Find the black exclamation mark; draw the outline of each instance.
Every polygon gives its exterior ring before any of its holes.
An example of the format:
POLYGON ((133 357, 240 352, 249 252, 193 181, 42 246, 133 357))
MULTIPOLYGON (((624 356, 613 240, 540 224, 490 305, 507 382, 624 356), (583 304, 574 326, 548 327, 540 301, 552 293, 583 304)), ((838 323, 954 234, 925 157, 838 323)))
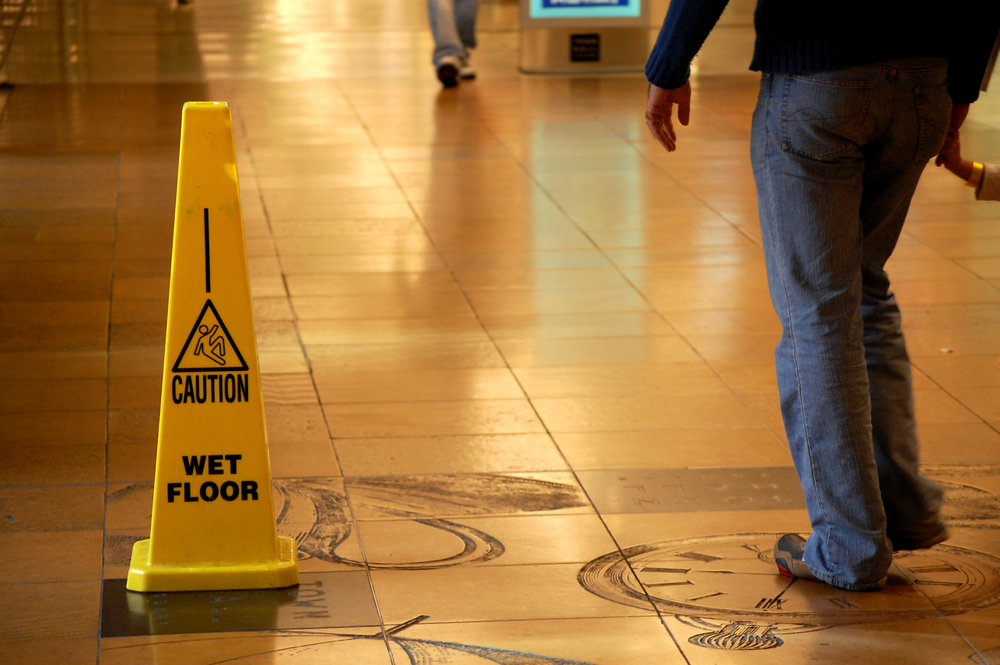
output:
POLYGON ((204 226, 205 248, 205 265, 206 287, 206 293, 211 293, 210 270, 210 254, 209 231, 209 211, 206 207, 204 210, 204 226))

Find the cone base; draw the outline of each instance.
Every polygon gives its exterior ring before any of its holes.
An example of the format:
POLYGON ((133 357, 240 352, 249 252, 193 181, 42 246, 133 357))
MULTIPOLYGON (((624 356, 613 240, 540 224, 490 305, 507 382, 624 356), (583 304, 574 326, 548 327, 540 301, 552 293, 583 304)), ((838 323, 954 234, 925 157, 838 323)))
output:
POLYGON ((294 538, 278 536, 278 561, 195 566, 154 565, 149 562, 150 540, 141 540, 134 544, 126 588, 131 591, 142 592, 206 591, 279 588, 293 586, 299 584, 299 573, 297 563, 297 546, 294 538))

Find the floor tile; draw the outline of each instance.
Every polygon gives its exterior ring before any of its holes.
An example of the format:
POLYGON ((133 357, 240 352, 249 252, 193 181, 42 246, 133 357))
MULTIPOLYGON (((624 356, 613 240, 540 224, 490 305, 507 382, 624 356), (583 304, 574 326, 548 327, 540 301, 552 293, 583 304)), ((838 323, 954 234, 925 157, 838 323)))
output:
POLYGON ((157 449, 157 443, 155 433, 151 442, 135 444, 130 443, 118 444, 108 444, 107 449, 107 483, 152 482, 155 474, 155 464, 157 449))
POLYGON ((113 377, 109 379, 108 392, 108 408, 117 410, 130 409, 152 409, 158 407, 160 403, 163 384, 161 375, 157 372, 157 375, 148 377, 113 377))
POLYGON ((583 338, 561 339, 497 339, 497 344, 509 364, 514 368, 529 367, 547 367, 596 364, 625 364, 698 363, 703 362, 686 341, 678 337, 657 336, 648 338, 583 338))
POLYGON ((593 313, 485 316, 478 313, 492 339, 544 339, 622 337, 673 336, 677 333, 660 315, 650 312, 601 312, 593 313))
POLYGON ((650 615, 653 611, 615 605, 603 601, 581 589, 575 578, 580 567, 575 564, 552 564, 540 566, 497 566, 478 568, 454 568, 426 571, 372 571, 372 581, 379 604, 388 623, 400 623, 418 615, 427 614, 430 622, 453 622, 617 617, 650 615))
POLYGON ((633 617, 627 618, 583 619, 558 619, 539 621, 467 622, 441 624, 422 623, 407 629, 405 634, 415 639, 445 641, 451 644, 472 644, 513 657, 558 659, 591 665, 648 665, 659 664, 670 665, 684 662, 675 644, 658 619, 633 617))
POLYGON ((753 632, 745 625, 737 629, 744 637, 736 638, 724 621, 700 621, 668 619, 665 624, 676 634, 691 665, 721 664, 751 662, 752 654, 727 646, 736 642, 773 645, 768 653, 769 657, 837 662, 866 661, 874 659, 881 663, 946 662, 972 661, 973 650, 945 619, 926 619, 909 622, 883 623, 804 630, 782 625, 757 624, 753 632), (915 640, 920 642, 920 654, 916 655, 911 651, 915 640))
POLYGON ((499 434, 485 435, 414 437, 403 437, 379 439, 338 439, 334 443, 346 476, 426 474, 495 473, 562 470, 567 468, 566 462, 548 436, 541 434, 499 434))
MULTIPOLYGON (((585 563, 615 548, 614 542, 597 515, 524 515, 511 517, 456 518, 449 521, 490 536, 502 545, 502 553, 495 558, 472 562, 465 565, 519 565, 565 563, 585 563)), ((425 528, 422 536, 412 522, 381 522, 360 522, 359 529, 369 560, 375 561, 378 554, 386 555, 401 550, 400 554, 407 552, 411 546, 422 547, 435 543, 434 548, 450 545, 454 547, 455 543, 440 542, 444 539, 428 537, 425 528)))
POLYGON ((742 429, 734 428, 722 430, 697 428, 668 430, 614 432, 555 432, 553 436, 560 450, 574 469, 703 468, 725 465, 740 467, 777 466, 791 463, 789 451, 770 432, 760 427, 742 429))
POLYGON ((434 342, 442 344, 477 342, 487 341, 487 337, 477 322, 471 317, 440 319, 371 319, 348 323, 343 321, 327 320, 301 321, 298 325, 303 343, 307 345, 398 343, 434 342))
POLYGON ((303 440, 285 443, 283 440, 269 441, 270 467, 272 478, 309 477, 317 476, 322 477, 339 476, 341 472, 331 443, 327 440, 303 440))
POLYGON ((1000 387, 993 388, 958 388, 950 391, 953 397, 978 416, 985 421, 995 421, 1000 420, 1000 387))
POLYGON ((93 639, 98 634, 100 599, 100 581, 69 582, 63 581, 53 583, 7 584, 0 586, 0 616, 3 620, 0 624, 0 642, 7 643, 47 640, 51 641, 93 639))
POLYGON ((104 410, 108 403, 108 381, 101 379, 66 379, 58 380, 0 382, 0 411, 60 411, 83 410, 104 410))
POLYGON ((524 392, 509 370, 503 369, 450 369, 437 370, 366 372, 343 372, 315 374, 316 389, 323 404, 334 404, 390 402, 446 401, 464 399, 479 400, 518 399, 524 397, 524 392))
POLYGON ((298 317, 302 320, 370 319, 377 318, 387 319, 398 318, 458 317, 471 316, 472 312, 464 297, 456 289, 451 292, 432 292, 429 294, 405 293, 298 297, 292 297, 292 304, 298 317))
MULTIPOLYGON (((116 351, 108 354, 108 373, 115 378, 127 377, 131 378, 140 377, 153 377, 157 380, 161 379, 164 366, 164 352, 161 346, 146 348, 138 348, 116 351)), ((124 382, 115 386, 116 393, 129 386, 129 382, 124 382)))
POLYGON ((593 514, 591 503, 572 474, 568 472, 524 472, 501 474, 445 474, 414 476, 386 476, 345 478, 344 484, 350 497, 355 518, 362 521, 425 517, 440 520, 468 516, 542 514, 593 514))
POLYGON ((347 572, 303 573, 298 585, 281 589, 234 590, 223 594, 211 591, 165 594, 146 594, 127 591, 123 579, 103 581, 101 637, 211 633, 266 630, 287 630, 317 628, 342 628, 377 625, 378 615, 364 571, 347 572))
POLYGON ((102 445, 106 438, 108 417, 105 412, 94 411, 31 412, 0 413, 0 442, 7 444, 102 445))
POLYGON ((287 374, 261 374, 261 389, 265 403, 277 405, 304 405, 317 403, 316 391, 310 374, 304 373, 291 373, 287 374))
POLYGON ((255 331, 259 350, 274 348, 285 349, 299 345, 299 339, 295 324, 288 321, 255 321, 255 331))
POLYGON ((0 448, 0 486, 56 485, 98 483, 103 482, 105 477, 105 445, 16 445, 0 448))
POLYGON ((656 397, 549 398, 531 400, 547 429, 554 432, 601 432, 716 427, 723 431, 728 429, 755 427, 760 422, 732 394, 672 395, 664 398, 656 397), (727 417, 721 419, 714 415, 725 412, 727 417))
POLYGON ((26 665, 30 663, 47 662, 57 662, 69 665, 89 665, 98 661, 98 640, 94 638, 75 640, 55 640, 49 639, 33 641, 19 641, 0 645, 0 656, 8 665, 26 665))
POLYGON ((965 357, 952 354, 939 354, 939 356, 925 356, 913 359, 913 363, 942 387, 948 390, 955 388, 983 388, 1000 386, 1000 358, 988 357, 965 357))
POLYGON ((258 360, 262 374, 299 374, 308 373, 309 367, 300 347, 286 349, 270 348, 258 349, 258 360))
POLYGON ((0 353, 0 369, 7 380, 70 379, 95 379, 106 378, 108 371, 108 354, 102 351, 59 352, 0 353))
POLYGON ((973 423, 982 420, 978 416, 958 399, 942 390, 935 389, 933 390, 914 390, 914 400, 916 412, 917 423, 973 423))
POLYGON ((1000 452, 1000 431, 986 423, 921 423, 918 429, 918 434, 920 442, 921 460, 930 463, 980 463, 995 460, 1000 452))
POLYGON ((104 519, 103 485, 72 485, 68 486, 56 486, 14 487, 0 488, 0 533, 16 533, 46 531, 76 531, 101 529, 104 519))
POLYGON ((479 434, 528 433, 545 431, 527 400, 505 399, 464 401, 349 404, 324 405, 327 423, 334 438, 377 438, 392 437, 479 434))
POLYGON ((731 391, 708 367, 692 363, 653 365, 616 365, 524 368, 513 371, 530 398, 629 396, 664 397, 681 394, 723 394, 731 391))
POLYGON ((634 289, 625 287, 613 289, 560 290, 556 291, 536 290, 501 291, 495 290, 470 292, 471 305, 479 315, 487 318, 499 316, 604 312, 650 311, 650 306, 634 289))
POLYGON ((110 264, 102 261, 64 261, 51 263, 0 263, 0 299, 10 301, 23 301, 36 302, 70 300, 88 301, 108 298, 110 294, 111 274, 110 264))
POLYGON ((166 661, 208 665, 217 661, 220 654, 241 659, 250 663, 259 662, 317 664, 340 658, 361 665, 391 665, 391 660, 383 641, 370 637, 379 633, 378 626, 352 631, 330 631, 326 630, 222 634, 164 636, 155 638, 143 637, 102 640, 101 661, 116 664, 153 664, 166 661))
POLYGON ((418 339, 413 341, 369 344, 358 343, 309 345, 306 349, 313 371, 318 375, 341 371, 354 372, 393 370, 403 371, 490 368, 505 367, 504 359, 490 340, 476 341, 458 341, 442 344, 433 339, 418 339))
POLYGON ((805 507, 805 500, 794 468, 790 466, 772 467, 691 469, 626 469, 579 471, 578 477, 600 514, 725 511, 742 510, 787 510, 805 507))
POLYGON ((101 576, 102 531, 91 531, 3 533, 0 537, 0 543, 6 555, 0 565, 0 572, 5 580, 16 581, 21 584, 71 582, 99 580, 101 576))
POLYGON ((429 251, 423 252, 418 251, 414 252, 400 253, 383 253, 285 257, 280 260, 281 271, 288 275, 310 275, 340 273, 401 273, 424 272, 444 272, 445 265, 437 254, 429 251))
MULTIPOLYGON (((522 267, 461 273, 461 283, 465 290, 471 293, 479 291, 503 291, 517 289, 542 291, 596 289, 607 291, 618 289, 627 289, 628 283, 625 277, 617 270, 608 267, 600 268, 554 269, 539 270, 531 267, 522 267)), ((553 300, 553 294, 544 294, 547 300, 553 300)))
POLYGON ((294 298, 326 296, 377 294, 451 292, 455 287, 454 279, 444 272, 413 272, 411 273, 355 273, 290 275, 286 278, 290 295, 294 298))

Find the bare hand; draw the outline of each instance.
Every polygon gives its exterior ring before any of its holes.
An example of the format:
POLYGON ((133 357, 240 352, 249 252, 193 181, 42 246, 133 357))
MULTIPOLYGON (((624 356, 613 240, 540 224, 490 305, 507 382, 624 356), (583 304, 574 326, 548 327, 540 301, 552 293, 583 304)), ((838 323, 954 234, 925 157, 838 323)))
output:
MULTIPOLYGON (((959 131, 969 112, 969 104, 953 105, 951 115, 950 125, 944 146, 935 161, 937 166, 945 165, 947 168, 947 163, 949 156, 945 155, 946 148, 950 151, 958 152, 959 131)), ((956 156, 960 159, 960 155, 956 156)))
POLYGON ((678 119, 682 125, 687 126, 689 122, 691 89, 690 83, 686 82, 682 87, 671 90, 664 89, 650 83, 646 115, 647 125, 655 138, 669 153, 676 149, 676 134, 673 127, 672 120, 673 107, 676 102, 678 107, 677 112, 678 119))
POLYGON ((967 180, 971 177, 973 169, 973 163, 969 160, 963 159, 961 155, 960 140, 949 135, 946 139, 940 153, 937 158, 936 163, 939 166, 943 166, 963 180, 967 180))

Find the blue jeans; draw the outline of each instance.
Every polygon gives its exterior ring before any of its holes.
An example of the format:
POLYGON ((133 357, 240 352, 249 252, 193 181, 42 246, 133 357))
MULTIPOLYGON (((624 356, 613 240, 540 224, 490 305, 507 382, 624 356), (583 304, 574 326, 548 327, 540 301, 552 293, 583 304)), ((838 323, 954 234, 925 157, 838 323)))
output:
POLYGON ((897 242, 916 184, 929 159, 941 149, 950 120, 951 100, 946 88, 947 64, 943 59, 915 58, 806 74, 764 73, 753 123, 751 148, 770 294, 784 331, 775 353, 782 413, 790 450, 804 491, 813 531, 806 544, 805 561, 818 579, 847 590, 877 589, 891 565, 893 549, 907 549, 939 535, 945 527, 940 514, 941 492, 937 485, 919 474, 910 367, 898 307, 884 267, 897 242))
POLYGON ((475 24, 478 7, 478 0, 428 0, 428 12, 435 45, 433 56, 434 67, 438 67, 444 57, 451 56, 464 61, 469 56, 468 49, 476 47, 475 24))

